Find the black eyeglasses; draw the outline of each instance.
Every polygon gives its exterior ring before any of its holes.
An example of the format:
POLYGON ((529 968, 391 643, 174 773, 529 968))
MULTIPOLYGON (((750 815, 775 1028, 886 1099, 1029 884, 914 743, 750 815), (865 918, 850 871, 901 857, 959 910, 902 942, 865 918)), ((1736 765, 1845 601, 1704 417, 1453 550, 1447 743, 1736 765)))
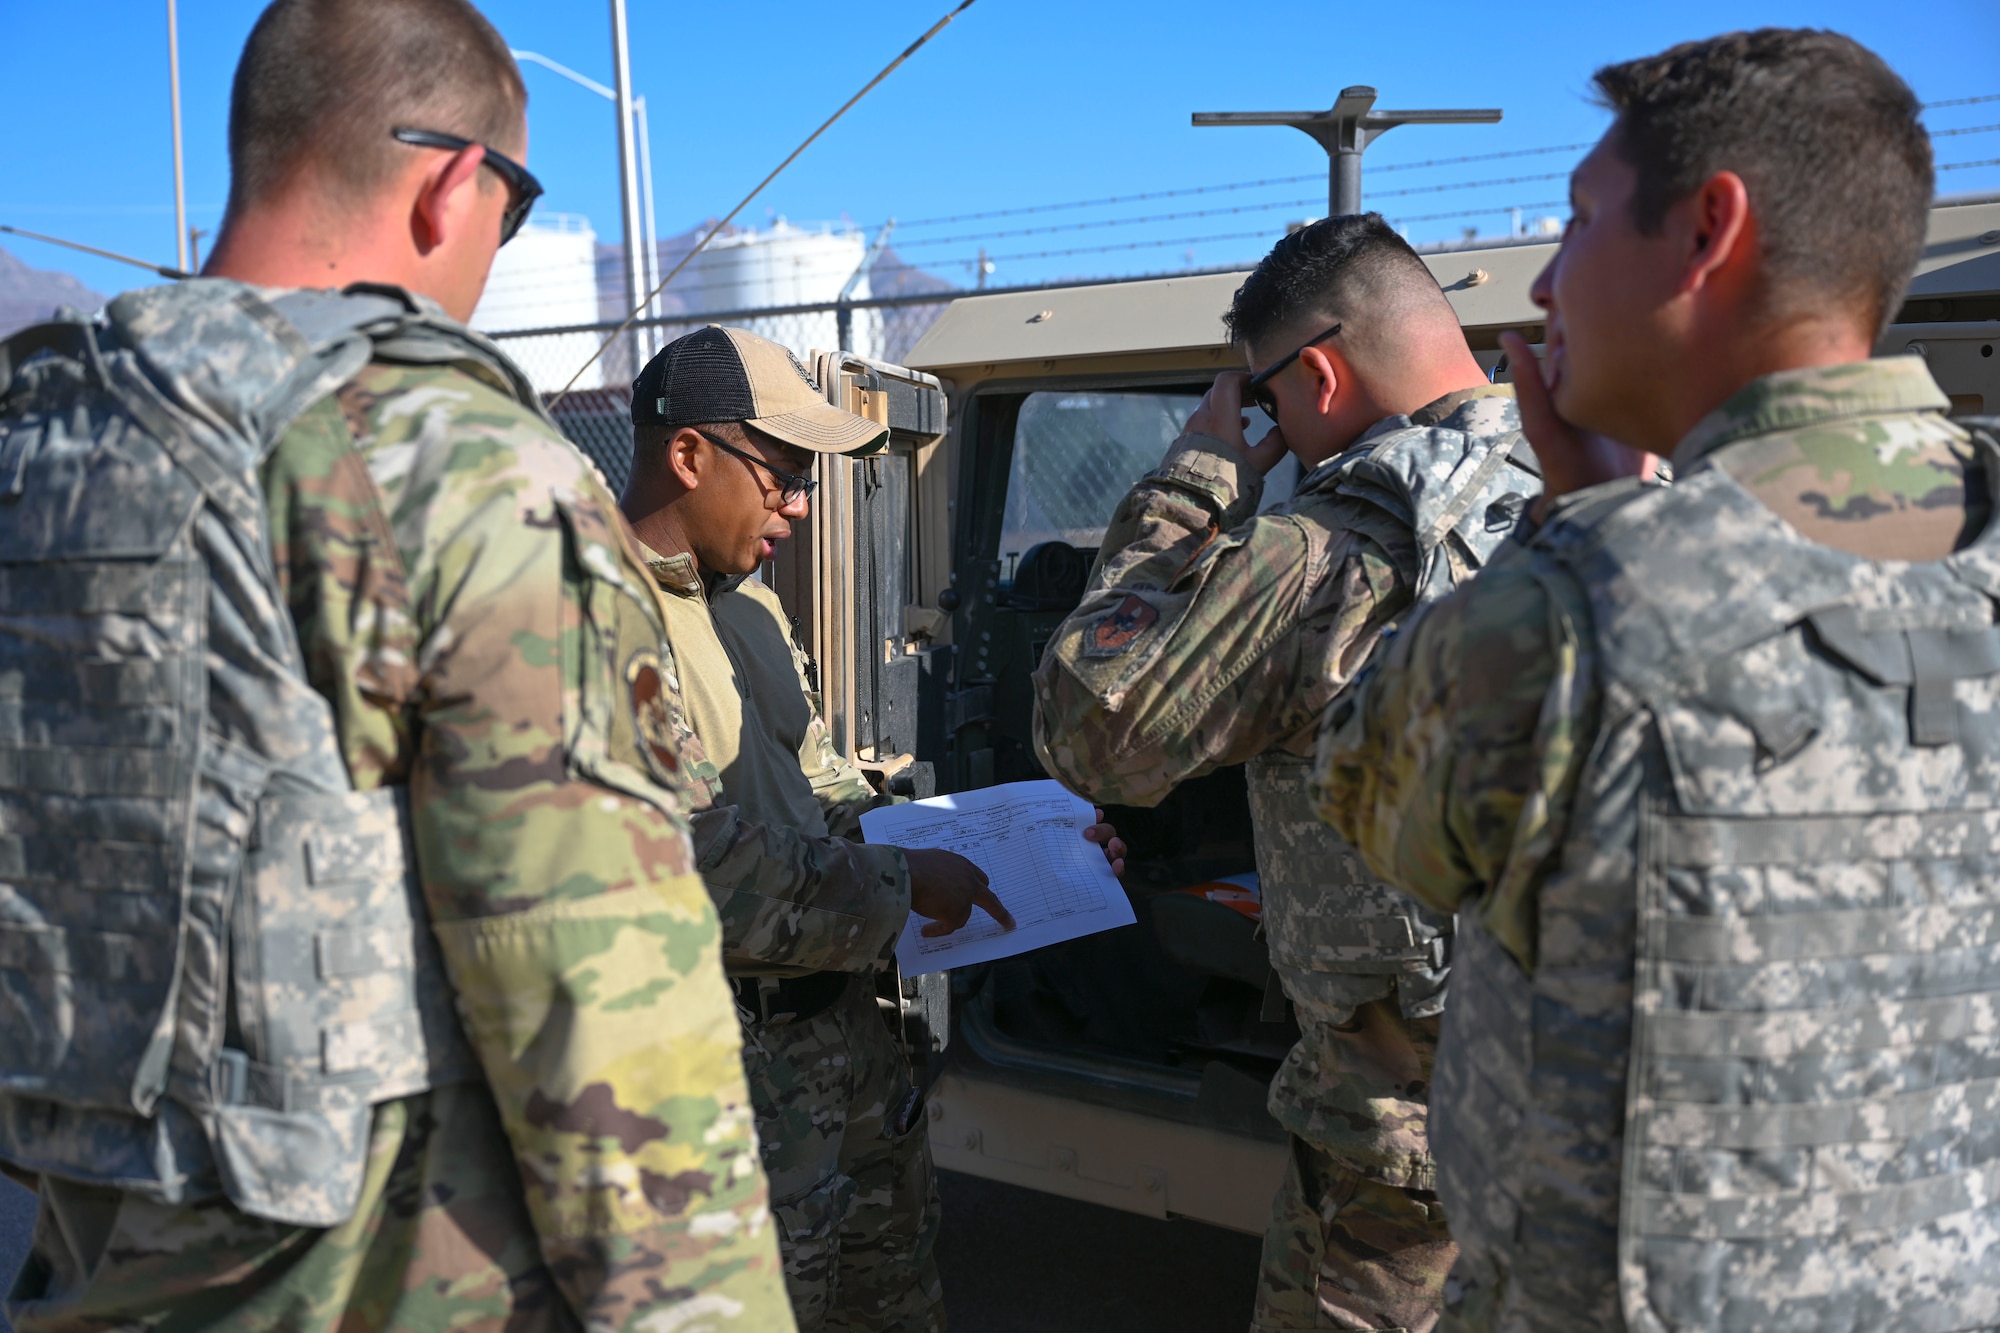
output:
MULTIPOLYGON (((525 167, 490 147, 480 144, 485 149, 483 164, 492 168, 509 188, 512 198, 503 216, 500 243, 504 245, 518 233, 536 201, 544 192, 542 185, 525 167)), ((395 128, 391 136, 402 143, 457 152, 475 145, 475 141, 442 132, 411 128, 395 128)))
POLYGON ((775 508, 786 508, 811 495, 818 485, 818 481, 780 470, 757 455, 732 445, 697 428, 696 432, 715 447, 764 469, 779 485, 780 502, 775 508))
POLYGON ((1257 405, 1275 424, 1276 420, 1276 397, 1268 387, 1269 380, 1300 357, 1304 350, 1340 333, 1343 327, 1342 322, 1336 324, 1303 344, 1288 355, 1270 365, 1252 377, 1245 386, 1245 398, 1257 405))

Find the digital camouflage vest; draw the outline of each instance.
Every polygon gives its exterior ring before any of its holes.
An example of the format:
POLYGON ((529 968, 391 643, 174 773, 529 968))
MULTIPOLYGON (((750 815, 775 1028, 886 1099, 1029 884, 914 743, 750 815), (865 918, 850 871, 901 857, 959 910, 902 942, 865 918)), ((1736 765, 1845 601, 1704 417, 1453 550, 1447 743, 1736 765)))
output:
POLYGON ((331 1226, 350 1215, 361 1181, 371 1105, 475 1074, 418 894, 402 788, 355 793, 333 739, 331 708, 307 683, 292 622, 273 575, 259 465, 288 424, 372 360, 465 364, 532 407, 536 398, 498 350, 397 290, 264 294, 231 281, 197 280, 122 296, 95 323, 76 318, 28 329, 0 346, 0 1157, 30 1171, 180 1201, 221 1191, 242 1211, 294 1225, 331 1226))
MULTIPOLYGON (((1511 1330, 1960 1330, 2000 1325, 2000 824, 2000 532, 1936 563, 1877 562, 1808 542, 1714 466, 1669 489, 1626 485, 1560 509, 1530 551, 1603 691, 1601 725, 1580 779, 1559 870, 1541 891, 1533 976, 1467 919, 1433 1089, 1433 1144, 1476 1327, 1511 1330)), ((2000 460, 1989 440, 1981 448, 1990 478, 2000 460)))
MULTIPOLYGON (((1355 1007, 1395 993, 1406 1017, 1432 1016, 1442 1009, 1453 922, 1376 879, 1342 838, 1318 819, 1312 803, 1310 760, 1273 749, 1246 764, 1263 906, 1263 926, 1272 962, 1288 995, 1327 1022, 1343 1022, 1355 1007)), ((1417 605, 1438 599, 1477 570, 1514 528, 1524 507, 1540 491, 1539 471, 1519 430, 1518 406, 1509 396, 1470 399, 1445 419, 1450 425, 1395 425, 1310 473, 1279 512, 1308 510, 1332 497, 1364 501, 1377 516, 1383 550, 1406 550, 1415 536, 1417 564, 1397 572, 1416 592, 1417 605)), ((1372 524, 1342 511, 1341 525, 1368 533, 1372 524)))

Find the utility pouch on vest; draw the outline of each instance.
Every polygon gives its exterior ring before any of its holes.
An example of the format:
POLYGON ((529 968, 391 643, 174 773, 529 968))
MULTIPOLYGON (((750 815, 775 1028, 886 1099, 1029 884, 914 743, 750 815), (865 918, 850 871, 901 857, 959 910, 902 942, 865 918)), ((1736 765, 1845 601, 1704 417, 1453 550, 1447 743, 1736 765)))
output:
POLYGON ((289 423, 368 363, 378 341, 437 359, 504 366, 504 357, 402 294, 288 293, 272 303, 240 283, 195 280, 120 297, 99 321, 43 325, 0 344, 0 1156, 36 1172, 178 1200, 221 1190, 243 1211, 282 1222, 325 1227, 350 1215, 362 1180, 370 1105, 474 1073, 417 891, 402 792, 352 792, 327 702, 308 685, 295 632, 273 572, 258 466, 289 423))
POLYGON ((408 832, 407 788, 384 788, 366 792, 285 794, 260 800, 230 927, 237 1008, 246 1050, 224 1048, 206 1088, 189 1088, 188 1100, 214 1118, 221 1176, 231 1198, 248 1212, 305 1225, 330 1225, 351 1213, 360 1189, 370 1106, 476 1074, 475 1059, 459 1028, 420 894, 408 832))

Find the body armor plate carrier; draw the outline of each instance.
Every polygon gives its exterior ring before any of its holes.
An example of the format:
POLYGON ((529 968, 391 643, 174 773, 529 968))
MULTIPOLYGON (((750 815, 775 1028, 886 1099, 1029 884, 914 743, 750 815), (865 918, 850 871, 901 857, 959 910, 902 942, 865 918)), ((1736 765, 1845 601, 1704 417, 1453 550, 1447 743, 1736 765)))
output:
MULTIPOLYGON (((1274 749, 1248 761, 1246 773, 1263 904, 1263 926, 1273 966, 1287 995, 1326 1022, 1345 1022, 1355 1007, 1394 994, 1406 1017, 1434 1016, 1443 1006, 1453 922, 1377 880, 1340 835, 1320 821, 1312 804, 1310 760, 1274 749)), ((1392 551, 1407 549, 1414 535, 1418 564, 1398 572, 1416 592, 1417 607, 1442 597, 1479 568, 1515 527, 1525 506, 1540 490, 1538 466, 1518 429, 1518 410, 1510 398, 1473 399, 1496 419, 1493 433, 1474 434, 1444 426, 1385 423, 1373 440, 1364 440, 1304 478, 1286 509, 1306 509, 1332 496, 1364 502, 1371 518, 1342 515, 1341 521, 1392 551)))
POLYGON ((405 789, 351 790, 328 703, 308 686, 295 631, 274 577, 259 466, 289 423, 374 360, 463 364, 540 413, 531 389, 491 345, 396 290, 269 294, 219 279, 129 293, 92 323, 77 318, 31 328, 0 345, 0 1158, 31 1171, 181 1201, 223 1192, 242 1211, 289 1224, 328 1226, 346 1219, 359 1197, 372 1105, 475 1075, 415 880, 405 789))
MULTIPOLYGON (((1876 562, 1807 541, 1715 466, 1674 487, 1589 493, 1535 536, 1532 553, 1548 586, 1571 588, 1571 615, 1603 693, 1602 723, 1580 780, 1559 868, 1538 894, 1537 955, 1531 975, 1467 917, 1431 1104, 1441 1189, 1486 1328, 1547 1331, 1960 1330, 2000 1325, 2000 758, 2000 529, 1935 563, 1876 562)), ((1982 464, 2000 477, 2000 451, 1981 441, 1982 464)))

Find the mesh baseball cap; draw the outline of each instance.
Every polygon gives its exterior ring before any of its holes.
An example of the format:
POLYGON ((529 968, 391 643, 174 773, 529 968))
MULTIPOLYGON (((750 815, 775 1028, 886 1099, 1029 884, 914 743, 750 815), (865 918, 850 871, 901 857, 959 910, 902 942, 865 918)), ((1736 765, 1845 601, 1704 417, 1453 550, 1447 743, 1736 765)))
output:
POLYGON ((711 325, 676 339, 652 358, 633 382, 632 419, 635 425, 658 425, 673 428, 707 422, 742 422, 787 444, 823 454, 870 454, 888 443, 886 427, 831 405, 807 371, 787 349, 744 329, 711 325))

